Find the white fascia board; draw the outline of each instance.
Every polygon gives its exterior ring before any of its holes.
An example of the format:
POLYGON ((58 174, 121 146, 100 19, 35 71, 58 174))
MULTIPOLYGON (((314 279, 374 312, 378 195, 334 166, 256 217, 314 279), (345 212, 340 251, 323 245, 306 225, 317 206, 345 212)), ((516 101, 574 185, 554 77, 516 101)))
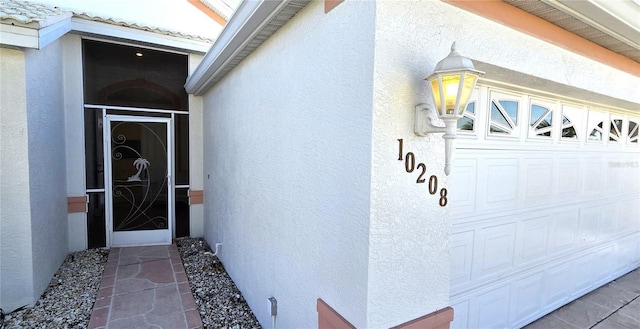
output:
POLYGON ((37 29, 5 24, 0 24, 0 44, 9 46, 25 48, 30 48, 37 49, 39 46, 39 38, 37 29))
POLYGON ((71 19, 71 30, 84 33, 99 35, 159 45, 195 52, 202 53, 206 52, 212 45, 207 42, 188 39, 147 31, 140 30, 122 26, 118 26, 101 22, 92 21, 75 17, 71 19))
POLYGON ((69 18, 64 20, 48 26, 39 30, 39 42, 38 49, 42 49, 65 34, 71 30, 71 19, 69 18))
POLYGON ((259 1, 243 1, 234 13, 211 48, 204 57, 200 64, 188 78, 185 87, 186 91, 191 94, 201 95, 214 85, 210 82, 222 71, 263 28, 269 21, 274 16, 283 8, 287 6, 290 1, 286 0, 275 1, 271 0, 263 0, 259 1))
POLYGON ((640 9, 640 5, 632 0, 620 0, 616 1, 606 0, 586 0, 582 1, 568 0, 543 0, 548 4, 567 13, 609 35, 635 48, 640 50, 640 21, 639 17, 640 9))

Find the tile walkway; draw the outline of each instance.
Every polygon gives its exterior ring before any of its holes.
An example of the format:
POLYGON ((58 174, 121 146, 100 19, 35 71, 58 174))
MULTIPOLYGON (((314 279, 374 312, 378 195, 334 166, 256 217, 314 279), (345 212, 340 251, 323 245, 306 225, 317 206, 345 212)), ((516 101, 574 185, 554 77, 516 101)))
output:
MULTIPOLYGON (((89 329, 144 328, 202 328, 202 324, 176 245, 162 246, 111 248, 89 324, 89 329)), ((640 329, 640 269, 637 269, 556 310, 524 328, 528 329, 640 329)))
POLYGON ((552 312, 546 316, 523 328, 528 329, 586 329, 590 328, 597 329, 640 329, 640 269, 637 269, 552 312))
POLYGON ((89 325, 89 329, 142 328, 202 328, 202 322, 192 295, 176 245, 159 246, 112 248, 105 268, 89 325))

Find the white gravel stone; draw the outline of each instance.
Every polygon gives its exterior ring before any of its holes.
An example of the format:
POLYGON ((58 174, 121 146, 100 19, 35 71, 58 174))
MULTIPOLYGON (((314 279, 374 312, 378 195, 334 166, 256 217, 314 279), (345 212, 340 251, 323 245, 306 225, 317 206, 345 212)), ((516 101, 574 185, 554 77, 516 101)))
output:
POLYGON ((177 245, 189 282, 205 328, 262 328, 240 292, 225 270, 219 259, 211 253, 211 249, 203 239, 184 238, 175 240, 177 245))
MULTIPOLYGON (((4 327, 8 329, 21 328, 87 328, 108 256, 109 249, 93 249, 70 253, 53 277, 47 289, 33 307, 23 307, 6 315, 4 327)), ((262 328, 238 289, 225 270, 218 258, 211 253, 211 249, 203 239, 181 238, 176 241, 191 288, 205 328, 262 328)))
POLYGON ((105 249, 93 249, 70 253, 53 277, 47 289, 33 307, 24 307, 7 314, 5 321, 5 328, 87 328, 109 251, 105 249))

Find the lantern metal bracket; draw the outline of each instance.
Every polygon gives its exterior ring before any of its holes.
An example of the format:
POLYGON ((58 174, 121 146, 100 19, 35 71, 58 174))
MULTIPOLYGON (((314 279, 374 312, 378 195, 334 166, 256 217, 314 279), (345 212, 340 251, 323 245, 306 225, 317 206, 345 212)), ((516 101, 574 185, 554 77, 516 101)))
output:
POLYGON ((435 109, 423 103, 416 105, 415 110, 414 132, 418 136, 424 137, 431 133, 444 133, 443 138, 445 142, 445 166, 444 170, 446 175, 449 175, 451 171, 452 165, 453 149, 454 151, 453 141, 456 137, 457 129, 457 119, 455 117, 443 119, 445 126, 435 126, 432 122, 438 117, 435 109))
POLYGON ((415 106, 414 131, 417 136, 424 137, 431 133, 446 133, 446 126, 437 126, 432 123, 437 119, 437 115, 436 110, 432 107, 425 103, 420 103, 415 106))

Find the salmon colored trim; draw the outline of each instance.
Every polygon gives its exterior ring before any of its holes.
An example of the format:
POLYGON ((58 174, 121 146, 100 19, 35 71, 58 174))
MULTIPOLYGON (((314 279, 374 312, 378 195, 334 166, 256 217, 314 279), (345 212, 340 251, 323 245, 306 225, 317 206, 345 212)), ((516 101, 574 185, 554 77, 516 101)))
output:
POLYGON ((223 26, 227 23, 226 19, 221 16, 213 10, 202 3, 198 0, 186 0, 190 3, 196 7, 208 16, 218 23, 223 26))
POLYGON ((480 15, 514 29, 558 46, 575 53, 586 57, 637 76, 640 76, 640 63, 603 47, 557 26, 547 21, 499 0, 485 0, 481 1, 459 0, 442 0, 445 2, 470 12, 480 15))
POLYGON ((412 320, 391 328, 392 329, 423 329, 427 328, 432 329, 449 329, 452 321, 454 317, 454 313, 453 308, 449 307, 436 311, 416 319, 412 320))
POLYGON ((204 191, 202 190, 188 190, 189 201, 189 205, 202 204, 203 204, 204 200, 204 191))
POLYGON ((321 299, 319 298, 317 301, 318 323, 318 329, 355 329, 356 327, 354 326, 321 299))
POLYGON ((68 213, 86 213, 87 211, 88 196, 84 195, 86 196, 72 197, 68 197, 67 199, 68 213))
POLYGON ((336 7, 344 1, 345 0, 325 0, 324 3, 324 9, 325 13, 327 13, 336 7))

